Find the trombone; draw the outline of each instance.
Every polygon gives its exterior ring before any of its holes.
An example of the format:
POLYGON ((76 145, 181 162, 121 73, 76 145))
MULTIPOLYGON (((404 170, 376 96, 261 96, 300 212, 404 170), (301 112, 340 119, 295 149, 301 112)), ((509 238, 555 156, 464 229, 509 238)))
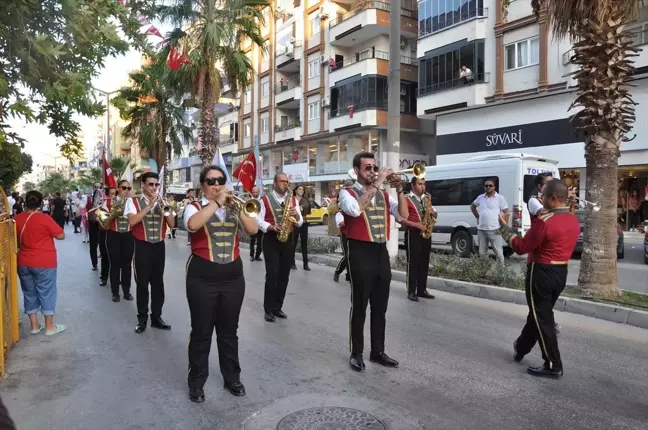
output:
POLYGON ((255 218, 259 215, 261 208, 259 201, 255 199, 251 194, 245 193, 235 194, 234 192, 230 192, 226 198, 225 205, 237 214, 243 212, 247 216, 251 218, 255 218))

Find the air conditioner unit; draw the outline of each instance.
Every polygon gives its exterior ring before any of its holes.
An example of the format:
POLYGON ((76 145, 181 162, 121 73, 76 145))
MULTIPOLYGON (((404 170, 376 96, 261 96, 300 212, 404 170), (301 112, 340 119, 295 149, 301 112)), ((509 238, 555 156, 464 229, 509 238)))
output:
POLYGON ((321 6, 319 10, 319 14, 321 19, 325 19, 328 18, 328 14, 327 9, 323 6, 321 6))
POLYGON ((328 64, 328 60, 326 55, 321 55, 320 58, 320 62, 322 65, 327 64, 328 64))
POLYGON ((330 106, 329 99, 327 98, 325 98, 320 101, 321 108, 328 108, 330 106))

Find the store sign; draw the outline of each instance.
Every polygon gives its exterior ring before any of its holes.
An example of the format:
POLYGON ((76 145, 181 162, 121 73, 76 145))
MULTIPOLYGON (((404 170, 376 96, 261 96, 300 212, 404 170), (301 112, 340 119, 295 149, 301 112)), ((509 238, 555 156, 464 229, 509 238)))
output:
POLYGON ((582 133, 578 133, 568 118, 563 119, 533 123, 493 129, 443 135, 437 136, 437 155, 444 155, 503 150, 517 150, 526 148, 574 143, 584 141, 582 133))
POLYGON ((308 181, 308 163, 299 163, 297 164, 284 165, 283 172, 288 176, 288 180, 293 183, 302 183, 308 181))
POLYGON ((430 158, 426 155, 416 154, 399 154, 399 163, 398 170, 407 169, 411 168, 414 164, 419 163, 423 165, 423 166, 427 166, 430 158))

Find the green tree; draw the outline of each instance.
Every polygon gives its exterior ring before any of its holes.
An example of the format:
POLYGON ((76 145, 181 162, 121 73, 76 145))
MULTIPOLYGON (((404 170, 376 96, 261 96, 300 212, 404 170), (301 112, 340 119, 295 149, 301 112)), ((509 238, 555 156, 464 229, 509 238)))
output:
POLYGON ((159 19, 187 29, 183 32, 178 29, 171 33, 166 53, 173 47, 182 51, 189 57, 191 64, 184 65, 175 71, 169 70, 165 83, 191 95, 201 110, 199 137, 201 144, 200 156, 205 164, 210 162, 218 144, 218 132, 214 115, 215 106, 221 96, 224 79, 228 82, 233 92, 244 90, 250 85, 254 70, 251 60, 242 49, 243 41, 249 41, 258 46, 264 46, 264 39, 261 32, 261 26, 264 22, 263 10, 270 7, 270 2, 266 0, 204 0, 196 3, 184 0, 173 0, 166 5, 160 6, 156 15, 159 19))
POLYGON ((119 110, 121 117, 130 123, 124 128, 122 134, 127 138, 134 139, 145 156, 149 156, 157 162, 159 170, 166 164, 172 154, 180 156, 183 144, 191 141, 193 137, 191 128, 185 121, 185 107, 182 93, 160 83, 160 78, 164 75, 166 67, 164 56, 160 56, 151 64, 129 74, 132 84, 128 87, 122 87, 112 102, 119 110))
POLYGON ((61 145, 63 153, 76 152, 73 148, 81 145, 77 137, 81 129, 74 115, 96 116, 103 113, 105 107, 96 100, 91 90, 91 80, 103 66, 105 58, 126 53, 132 45, 145 46, 146 38, 140 31, 141 24, 138 19, 138 14, 150 16, 155 0, 130 0, 126 6, 112 0, 3 0, 0 16, 0 148, 6 143, 23 144, 24 139, 8 127, 7 120, 11 117, 47 125, 51 134, 64 139, 65 143, 61 145))
POLYGON ((579 69, 572 74, 577 81, 577 94, 572 106, 579 109, 572 121, 585 134, 585 155, 587 175, 585 190, 587 200, 600 202, 601 208, 599 212, 588 211, 584 231, 584 244, 579 276, 579 286, 589 294, 607 297, 616 297, 620 295, 617 278, 616 248, 618 159, 622 142, 626 141, 635 121, 635 103, 631 97, 627 83, 634 72, 632 57, 639 51, 633 46, 633 35, 627 28, 627 24, 635 19, 642 2, 635 0, 615 0, 595 2, 572 0, 532 0, 532 5, 537 16, 547 17, 557 38, 568 37, 575 41, 571 61, 579 69))
POLYGON ((22 188, 22 192, 25 193, 29 191, 35 190, 37 189, 37 185, 34 183, 30 181, 28 181, 24 183, 22 188))
POLYGON ((0 148, 0 185, 8 192, 16 183, 22 175, 31 172, 33 163, 31 155, 24 153, 19 145, 11 144, 6 144, 0 148))
POLYGON ((72 191, 72 182, 59 173, 51 173, 42 181, 38 182, 37 189, 43 194, 53 194, 57 192, 66 193, 72 191))
POLYGON ((131 162, 130 158, 124 157, 114 157, 109 160, 109 164, 115 178, 118 183, 119 181, 129 166, 131 162))
POLYGON ((94 167, 89 169, 77 180, 75 185, 82 189, 88 191, 92 190, 94 183, 103 183, 103 170, 98 167, 94 167))

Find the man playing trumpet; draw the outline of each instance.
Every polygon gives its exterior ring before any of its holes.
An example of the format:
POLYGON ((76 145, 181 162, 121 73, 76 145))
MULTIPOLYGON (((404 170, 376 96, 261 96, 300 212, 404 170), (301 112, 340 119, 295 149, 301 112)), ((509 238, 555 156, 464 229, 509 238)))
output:
POLYGON ((143 196, 136 198, 130 198, 126 204, 124 214, 128 218, 135 244, 134 263, 138 320, 135 333, 143 333, 147 325, 149 306, 149 283, 151 287, 151 327, 169 331, 172 327, 161 318, 164 296, 165 241, 167 227, 173 228, 175 224, 175 218, 173 213, 164 214, 163 209, 164 203, 158 193, 160 185, 158 175, 153 172, 146 172, 141 177, 141 184, 143 192, 143 196))
POLYGON ((387 367, 396 367, 399 363, 384 352, 385 325, 391 278, 390 260, 386 245, 390 232, 390 213, 397 221, 408 216, 407 198, 403 190, 403 185, 398 175, 388 168, 379 169, 373 153, 362 152, 355 155, 353 159, 353 168, 357 178, 355 184, 340 191, 339 198, 339 207, 343 213, 348 243, 348 261, 352 285, 350 319, 350 338, 351 354, 349 362, 351 368, 361 373, 366 368, 363 360, 364 334, 363 336, 367 304, 371 301, 371 345, 370 360, 387 367), (378 188, 387 181, 397 190, 398 200, 393 199, 387 192, 378 188))

